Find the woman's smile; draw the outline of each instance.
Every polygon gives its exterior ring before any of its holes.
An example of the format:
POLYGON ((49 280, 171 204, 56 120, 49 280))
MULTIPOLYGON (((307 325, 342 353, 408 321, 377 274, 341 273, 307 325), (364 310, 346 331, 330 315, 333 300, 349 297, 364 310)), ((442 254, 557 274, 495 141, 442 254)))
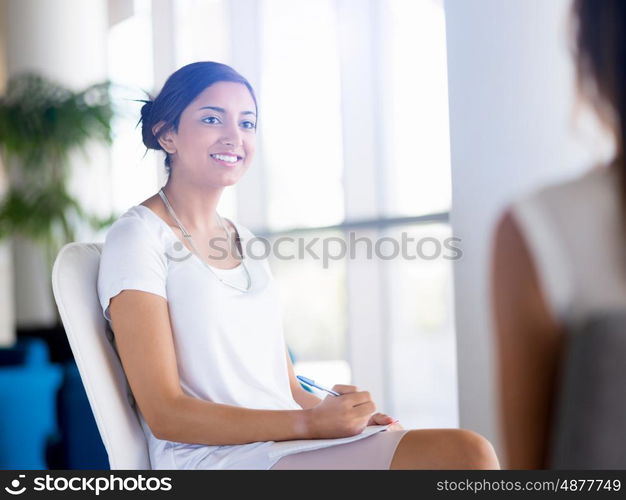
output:
POLYGON ((216 153, 209 156, 219 165, 231 167, 235 166, 241 163, 243 159, 241 156, 233 154, 227 153, 219 154, 221 153, 216 153))

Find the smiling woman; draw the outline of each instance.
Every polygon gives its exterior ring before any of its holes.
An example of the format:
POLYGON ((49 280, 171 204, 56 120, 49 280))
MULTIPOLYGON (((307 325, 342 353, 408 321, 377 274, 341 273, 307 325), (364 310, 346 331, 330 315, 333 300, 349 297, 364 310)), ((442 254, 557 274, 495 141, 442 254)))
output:
POLYGON ((143 143, 150 149, 162 150, 166 152, 165 164, 167 172, 171 174, 173 156, 178 154, 180 163, 194 162, 193 154, 202 154, 206 158, 206 150, 198 150, 209 145, 217 148, 209 155, 223 154, 237 156, 237 161, 221 158, 216 162, 221 165, 241 162, 243 166, 248 166, 254 152, 257 112, 257 104, 254 92, 250 84, 230 67, 217 63, 210 63, 213 71, 207 71, 206 63, 194 63, 184 67, 169 78, 157 99, 145 103, 141 112, 143 143), (228 134, 238 135, 238 128, 249 133, 242 136, 241 149, 245 148, 249 151, 235 151, 233 145, 215 144, 224 128, 228 134), (225 107, 217 105, 216 102, 226 102, 225 107), (185 146, 194 146, 191 150, 185 146))
POLYGON ((251 161, 255 148, 256 111, 251 111, 256 108, 249 91, 239 83, 222 81, 214 84, 202 91, 180 115, 179 123, 167 128, 167 120, 162 119, 151 127, 159 146, 167 153, 166 161, 171 165, 173 156, 181 173, 176 175, 188 177, 193 175, 195 181, 203 184, 208 182, 216 186, 234 184, 243 174, 251 161), (215 169, 215 165, 222 167, 241 167, 236 169, 215 169), (225 107, 209 104, 217 102, 226 102, 225 107), (220 180, 216 177, 229 177, 220 180), (207 170, 205 166, 213 167, 207 170))
POLYGON ((322 400, 303 389, 296 378, 285 343, 280 297, 267 259, 249 258, 241 251, 254 236, 245 226, 225 220, 215 211, 224 189, 237 183, 251 165, 255 150, 258 107, 251 84, 230 67, 214 62, 197 62, 181 68, 168 78, 159 96, 143 105, 141 121, 144 145, 165 152, 169 178, 160 192, 125 212, 108 231, 102 251, 98 279, 98 293, 103 312, 115 336, 115 344, 138 409, 138 415, 148 442, 152 469, 270 469, 280 460, 278 468, 326 467, 339 468, 412 468, 447 465, 454 468, 498 466, 493 451, 483 437, 460 430, 408 431, 393 423, 393 418, 377 411, 369 392, 350 385, 332 386, 339 395, 322 400))

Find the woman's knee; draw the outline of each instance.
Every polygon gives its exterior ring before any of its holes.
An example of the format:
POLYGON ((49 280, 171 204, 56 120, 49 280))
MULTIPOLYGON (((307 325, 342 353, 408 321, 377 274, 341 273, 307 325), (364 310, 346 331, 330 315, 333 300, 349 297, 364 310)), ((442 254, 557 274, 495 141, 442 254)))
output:
POLYGON ((390 468, 429 469, 496 469, 500 468, 494 448, 488 440, 476 432, 463 429, 426 429, 422 430, 410 430, 403 437, 398 445, 390 468))
POLYGON ((486 469, 499 469, 500 467, 497 456, 492 444, 485 437, 478 433, 470 430, 462 429, 456 430, 456 439, 458 442, 459 453, 463 454, 463 461, 467 463, 467 468, 486 469))

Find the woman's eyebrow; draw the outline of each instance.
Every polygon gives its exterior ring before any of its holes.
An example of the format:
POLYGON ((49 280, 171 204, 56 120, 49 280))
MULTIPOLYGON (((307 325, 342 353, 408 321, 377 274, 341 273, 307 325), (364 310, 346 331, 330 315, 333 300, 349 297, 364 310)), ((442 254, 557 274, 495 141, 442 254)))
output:
MULTIPOLYGON (((215 106, 205 106, 200 108, 197 110, 209 109, 225 114, 226 110, 223 108, 215 106)), ((239 114, 246 115, 252 115, 256 116, 256 113, 255 113, 251 111, 244 111, 239 114)))

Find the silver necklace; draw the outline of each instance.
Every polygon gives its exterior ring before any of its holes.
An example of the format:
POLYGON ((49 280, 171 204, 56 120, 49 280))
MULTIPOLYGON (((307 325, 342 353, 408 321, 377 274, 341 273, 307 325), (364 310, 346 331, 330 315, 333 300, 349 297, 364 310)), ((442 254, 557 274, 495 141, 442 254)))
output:
MULTIPOLYGON (((219 281, 226 285, 243 292, 248 292, 251 287, 251 277, 246 265, 245 264, 243 255, 240 262, 246 272, 247 280, 247 284, 245 288, 236 285, 225 280, 220 276, 200 257, 200 253, 195 246, 191 235, 184 227, 176 215, 163 190, 159 189, 159 195, 164 202, 170 214, 178 225, 183 235, 183 237, 189 241, 199 259, 214 275, 219 281)), ((230 245, 231 238, 231 234, 224 224, 221 216, 217 213, 219 223, 226 233, 227 239, 230 245)))

